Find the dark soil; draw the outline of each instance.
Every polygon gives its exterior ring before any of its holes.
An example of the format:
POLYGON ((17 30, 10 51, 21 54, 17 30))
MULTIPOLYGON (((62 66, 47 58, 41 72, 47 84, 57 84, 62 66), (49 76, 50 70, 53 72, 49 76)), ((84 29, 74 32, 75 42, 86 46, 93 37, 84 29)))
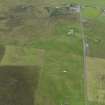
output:
POLYGON ((37 67, 33 66, 32 67, 30 66, 2 66, 4 67, 0 67, 0 105, 35 105, 35 91, 37 87, 39 75, 39 71, 37 67))
POLYGON ((0 61, 1 61, 5 53, 5 47, 1 46, 0 47, 0 61))

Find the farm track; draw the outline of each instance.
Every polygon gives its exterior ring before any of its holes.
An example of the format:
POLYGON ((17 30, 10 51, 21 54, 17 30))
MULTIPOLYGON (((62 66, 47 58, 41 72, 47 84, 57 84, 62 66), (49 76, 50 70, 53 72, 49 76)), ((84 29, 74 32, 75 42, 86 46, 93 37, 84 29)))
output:
POLYGON ((80 5, 80 24, 81 30, 81 34, 83 45, 83 60, 84 68, 83 66, 84 72, 84 91, 85 101, 85 105, 87 105, 87 97, 88 99, 87 92, 87 65, 86 58, 87 60, 86 56, 87 58, 87 53, 86 42, 84 28, 83 23, 82 10, 82 5, 80 5))

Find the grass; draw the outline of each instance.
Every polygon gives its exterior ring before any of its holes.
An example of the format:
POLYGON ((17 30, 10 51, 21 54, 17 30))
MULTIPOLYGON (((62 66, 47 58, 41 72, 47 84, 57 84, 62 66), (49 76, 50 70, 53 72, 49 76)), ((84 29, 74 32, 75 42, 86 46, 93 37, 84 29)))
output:
POLYGON ((104 80, 105 70, 104 72, 105 64, 105 59, 97 58, 87 57, 87 64, 88 68, 87 77, 87 86, 88 100, 90 104, 88 105, 91 105, 92 101, 93 103, 95 102, 96 104, 94 105, 98 105, 103 104, 101 105, 105 104, 104 98, 105 94, 105 87, 104 83, 105 79, 104 80))
POLYGON ((37 100, 40 105, 42 104, 46 105, 48 102, 52 104, 51 105, 67 103, 70 103, 74 105, 78 103, 78 105, 80 105, 84 104, 83 86, 83 72, 81 70, 83 65, 82 64, 82 57, 80 56, 75 55, 71 53, 67 53, 58 51, 48 51, 46 55, 45 63, 44 68, 41 79, 40 84, 40 86, 38 90, 38 95, 37 100), (64 71, 67 71, 65 74, 64 71))
POLYGON ((0 65, 3 65, 1 66, 6 65, 36 65, 40 66, 44 64, 43 63, 44 59, 43 60, 44 54, 44 50, 38 49, 27 47, 12 46, 6 46, 5 49, 5 53, 2 60, 0 65))
MULTIPOLYGON (((26 45, 20 48, 21 47, 18 48, 14 46, 13 47, 7 46, 6 48, 6 52, 1 63, 3 65, 8 65, 6 64, 19 65, 24 64, 24 63, 28 65, 31 64, 37 64, 38 62, 43 60, 43 50, 44 52, 44 64, 42 69, 40 72, 41 76, 39 79, 39 83, 38 88, 36 94, 36 103, 40 105, 50 105, 48 104, 53 105, 64 104, 66 103, 74 105, 76 104, 80 105, 84 105, 84 99, 83 70, 82 41, 81 37, 81 33, 79 25, 78 14, 74 19, 70 17, 64 17, 56 18, 49 21, 52 21, 48 24, 52 27, 45 27, 47 32, 41 33, 38 37, 33 37, 33 38, 28 46, 28 48, 25 47, 26 45), (72 27, 76 33, 72 36, 68 36, 67 33, 72 27), (13 58, 15 55, 15 58, 17 54, 17 59, 19 59, 19 61, 13 58), (33 48, 29 48, 30 44, 33 48), (68 73, 64 73, 64 70, 68 71, 66 72, 68 73), (50 28, 51 31, 47 30, 50 28), (41 49, 41 51, 39 50, 37 49, 41 49)), ((43 28, 42 31, 43 32, 43 28)))
POLYGON ((82 42, 80 25, 79 18, 79 14, 77 14, 70 16, 63 16, 56 18, 49 18, 47 13, 44 9, 45 6, 56 6, 64 4, 67 4, 71 2, 78 2, 81 0, 75 0, 77 1, 71 0, 48 0, 43 1, 38 0, 34 1, 35 0, 24 0, 22 1, 18 0, 14 0, 16 1, 10 0, 11 1, 3 0, 5 1, 0 1, 0 10, 3 15, 7 17, 11 20, 11 15, 14 16, 18 15, 10 10, 14 10, 16 5, 21 3, 24 4, 30 4, 34 6, 33 10, 30 15, 27 15, 27 13, 22 14, 22 16, 18 14, 19 19, 22 21, 22 24, 17 25, 17 17, 14 22, 10 21, 8 23, 8 19, 1 21, 0 22, 0 43, 6 46, 5 54, 1 62, 1 65, 26 65, 30 65, 34 64, 40 66, 38 67, 42 66, 40 72, 41 76, 38 81, 39 81, 38 88, 34 97, 36 102, 35 103, 39 105, 60 105, 65 104, 80 105, 84 105, 84 94, 83 73, 83 53, 82 42), (71 36, 67 34, 70 29, 73 29, 75 33, 71 36), (10 25, 13 23, 14 27, 10 25), (21 47, 16 47, 16 46, 20 46, 21 47))
POLYGON ((0 61, 1 61, 5 53, 5 48, 2 46, 0 46, 0 61))
MULTIPOLYGON (((0 84, 1 82, 0 89, 0 97, 1 95, 0 102, 2 104, 6 104, 10 105, 12 104, 16 105, 20 104, 25 105, 35 105, 36 101, 35 98, 37 90, 38 84, 40 77, 41 70, 43 65, 43 50, 39 49, 38 49, 27 47, 13 46, 13 45, 11 46, 6 46, 5 49, 4 53, 1 53, 2 57, 0 64, 0 84)), ((4 49, 0 48, 1 52, 3 52, 4 49)))
POLYGON ((105 58, 105 53, 104 55, 105 48, 104 43, 105 45, 104 39, 105 29, 104 31, 105 23, 104 21, 105 17, 103 14, 102 16, 102 12, 101 8, 95 9, 93 9, 95 10, 90 12, 90 11, 91 10, 87 9, 92 7, 87 7, 89 8, 86 8, 86 12, 87 11, 86 13, 84 9, 83 11, 83 15, 85 19, 86 17, 86 23, 85 21, 84 26, 85 36, 89 45, 90 54, 89 56, 105 58), (94 16, 92 15, 97 14, 94 16), (90 13, 93 12, 92 14, 90 13))
MULTIPOLYGON (((104 82, 104 75, 105 71, 104 73, 105 58, 104 60, 105 56, 105 52, 104 54, 105 48, 105 44, 104 39, 105 29, 104 31, 105 24, 104 20, 105 18, 103 14, 102 16, 102 6, 101 8, 102 4, 100 4, 105 2, 103 1, 102 1, 98 4, 98 1, 94 2, 97 3, 97 4, 93 6, 98 6, 97 9, 91 9, 91 7, 90 7, 83 9, 83 18, 86 19, 86 23, 85 21, 84 24, 85 37, 89 45, 89 53, 87 59, 87 93, 88 97, 87 104, 90 105, 104 105, 105 103, 104 99, 105 95, 105 91, 104 87, 105 89, 104 82)), ((92 6, 91 2, 90 5, 92 6)))
POLYGON ((104 21, 105 17, 102 13, 102 10, 104 5, 104 1, 100 1, 100 4, 97 0, 95 3, 94 1, 94 6, 97 6, 97 8, 91 9, 91 7, 85 8, 83 11, 83 18, 86 19, 86 22, 84 22, 84 27, 85 37, 89 45, 89 53, 87 59, 87 90, 88 100, 87 104, 92 105, 104 105, 105 103, 104 99, 105 95, 104 76, 105 71, 104 73, 105 57, 105 45, 104 36, 105 32, 104 27, 105 27, 105 23, 104 21))
POLYGON ((41 48, 45 49, 46 53, 45 54, 45 60, 43 68, 43 72, 41 74, 40 82, 38 90, 38 94, 36 98, 37 102, 37 104, 42 105, 42 104, 44 105, 48 104, 53 105, 64 104, 66 103, 76 105, 74 104, 83 105, 84 103, 84 98, 83 71, 83 66, 82 41, 80 36, 80 32, 79 21, 75 20, 65 20, 65 21, 61 19, 60 21, 58 20, 55 26, 55 29, 54 36, 52 36, 50 40, 37 42, 32 43, 32 46, 36 48, 41 48), (71 28, 76 29, 76 34, 73 36, 68 36, 67 33, 71 28), (67 73, 63 73, 66 69, 67 73))
POLYGON ((84 18, 92 19, 96 18, 101 14, 101 10, 97 7, 94 7, 94 4, 92 7, 90 4, 90 7, 86 7, 82 10, 84 18))
MULTIPOLYGON (((80 105, 84 105, 83 70, 83 50, 82 46, 81 31, 79 23, 79 15, 72 17, 64 17, 49 19, 47 12, 43 8, 46 6, 55 6, 67 4, 73 2, 78 3, 82 2, 84 4, 99 7, 104 7, 105 0, 98 1, 100 0, 87 0, 89 1, 83 0, 43 0, 43 4, 41 0, 13 0, 5 0, 0 2, 0 9, 1 13, 7 17, 11 15, 15 16, 16 14, 12 13, 10 9, 15 9, 15 6, 20 3, 25 4, 31 4, 34 6, 33 10, 30 15, 26 13, 22 15, 18 15, 21 20, 21 24, 18 24, 18 19, 15 19, 14 22, 6 20, 0 22, 0 43, 6 46, 5 54, 2 60, 1 65, 18 65, 25 64, 29 65, 34 64, 42 67, 40 72, 42 76, 39 79, 38 89, 35 96, 37 105, 60 105, 65 104, 80 105), (72 28, 75 32, 73 36, 70 36, 67 34, 72 28), (14 46, 9 47, 11 45, 22 46, 18 48, 14 46)), ((90 7, 83 9, 83 17, 88 21, 84 25, 85 33, 87 40, 89 44, 89 56, 98 58, 89 58, 89 81, 88 79, 89 86, 88 86, 90 90, 88 94, 89 94, 89 104, 100 105, 103 101, 101 97, 103 97, 104 90, 97 90, 97 85, 100 81, 95 81, 97 78, 96 72, 104 72, 104 59, 100 59, 105 57, 105 44, 104 37, 105 32, 104 27, 105 27, 104 16, 100 15, 102 11, 98 8, 90 7), (99 95, 99 103, 96 102, 97 98, 99 95), (100 69, 102 71, 97 71, 100 69), (92 63, 95 61, 95 64, 92 63)), ((2 54, 0 54, 0 55, 2 59, 2 54)))
POLYGON ((12 66, 8 65, 10 66, 0 66, 0 97, 1 95, 0 100, 0 104, 5 105, 5 104, 12 105, 20 105, 18 104, 27 105, 35 105, 35 100, 34 98, 36 91, 38 83, 39 76, 40 71, 38 67, 34 66, 26 66, 28 65, 20 66, 12 66))
MULTIPOLYGON (((88 91, 88 105, 97 105, 104 104, 103 98, 105 93, 103 88, 99 90, 100 86, 99 83, 103 85, 103 80, 100 80, 100 75, 104 75, 104 66, 105 62, 103 58, 105 57, 105 40, 104 42, 105 33, 104 26, 105 28, 105 23, 104 21, 105 17, 101 15, 101 10, 104 6, 105 0, 98 1, 100 0, 70 0, 43 0, 43 4, 41 0, 8 0, 10 1, 4 0, 5 1, 0 0, 0 13, 6 17, 10 19, 0 20, 0 43, 7 47, 5 49, 5 53, 0 52, 1 65, 32 65, 34 64, 41 68, 40 73, 36 75, 36 77, 32 76, 34 78, 38 79, 39 82, 37 90, 35 88, 35 96, 31 98, 31 102, 35 99, 35 104, 42 105, 62 105, 66 104, 77 105, 84 105, 84 100, 83 65, 83 53, 81 33, 80 25, 79 20, 79 15, 68 17, 49 18, 47 13, 44 9, 44 7, 49 6, 55 6, 67 4, 72 2, 75 3, 80 3, 80 1, 84 5, 89 5, 92 7, 87 7, 82 9, 83 17, 85 21, 84 26, 85 36, 89 44, 89 56, 94 58, 88 58, 88 91), (16 5, 20 4, 25 4, 25 5, 29 4, 33 5, 33 8, 29 15, 27 12, 21 14, 14 13, 10 11, 15 9, 16 5), (71 36, 67 34, 70 29, 73 29, 75 33, 71 36), (15 18, 12 22, 11 15, 14 17, 16 16, 20 18, 15 18), (37 76, 41 73, 41 77, 37 76), (98 7, 100 8, 94 8, 94 6, 98 7), (15 47, 19 45, 21 47, 15 47)), ((26 76, 25 81, 29 79, 34 72, 28 70, 28 72, 24 72, 26 76), (28 77, 29 75, 30 73, 30 77, 28 77)), ((26 85, 30 87, 25 90, 33 87, 32 82, 30 82, 26 85)), ((24 81, 19 84, 26 82, 24 81)), ((33 92, 31 90, 31 95, 33 92)), ((24 99, 26 97, 21 97, 24 99)), ((14 70, 11 72, 15 72, 14 70)), ((6 94, 8 93, 3 92, 6 94)), ((29 89, 32 90, 34 89, 29 89)), ((24 92, 23 95, 24 96, 24 92)))

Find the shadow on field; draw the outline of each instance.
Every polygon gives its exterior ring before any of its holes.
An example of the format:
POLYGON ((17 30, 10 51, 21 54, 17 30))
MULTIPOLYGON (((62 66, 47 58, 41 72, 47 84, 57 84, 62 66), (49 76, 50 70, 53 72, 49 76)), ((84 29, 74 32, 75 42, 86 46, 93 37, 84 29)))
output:
POLYGON ((0 105, 35 105, 35 92, 38 84, 39 72, 39 68, 35 66, 1 66, 0 69, 0 105))
POLYGON ((5 53, 5 47, 1 46, 0 47, 0 61, 1 61, 5 53))

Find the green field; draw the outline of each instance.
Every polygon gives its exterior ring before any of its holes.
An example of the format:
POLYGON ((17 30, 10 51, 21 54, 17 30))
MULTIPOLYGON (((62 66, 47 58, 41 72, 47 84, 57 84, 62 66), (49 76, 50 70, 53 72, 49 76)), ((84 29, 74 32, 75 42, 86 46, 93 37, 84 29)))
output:
MULTIPOLYGON (((104 7, 105 0, 97 0, 64 0, 7 0, 0 0, 0 46, 1 44, 0 51, 0 73, 4 77, 0 76, 0 82, 4 82, 7 76, 11 80, 12 71, 16 77, 16 78, 21 79, 20 86, 26 87, 28 86, 26 94, 23 90, 22 97, 23 101, 17 98, 17 100, 11 98, 10 104, 21 105, 19 104, 26 105, 81 105, 85 105, 85 93, 84 82, 86 82, 84 79, 84 70, 83 55, 82 30, 80 24, 80 13, 74 13, 67 15, 59 15, 51 17, 45 7, 55 8, 58 7, 63 7, 73 3, 78 3, 82 5, 81 11, 85 37, 86 40, 89 45, 89 57, 91 57, 87 63, 90 78, 86 81, 91 84, 87 85, 90 90, 87 91, 88 97, 89 99, 87 103, 90 105, 98 105, 95 96, 100 95, 99 97, 102 97, 100 92, 95 95, 94 93, 95 89, 97 91, 94 79, 97 79, 94 76, 96 72, 91 68, 95 66, 93 63, 94 57, 96 58, 95 60, 98 67, 94 68, 97 72, 105 63, 98 59, 103 59, 105 56, 105 43, 104 39, 105 29, 104 30, 105 24, 104 20, 105 16, 101 14, 104 7), (3 71, 8 71, 9 69, 8 75, 3 71), (37 80, 37 84, 32 82, 37 80), (30 68, 26 68, 27 66, 31 66, 30 68), (27 80, 28 84, 24 84, 27 80), (28 89, 30 90, 28 93, 28 89), (27 96, 29 93, 29 97, 27 96), (18 76, 21 75, 21 77, 18 76)), ((15 90, 14 88, 13 91, 19 92, 19 95, 11 90, 8 83, 7 85, 10 88, 5 90, 8 91, 1 94, 5 94, 4 95, 8 93, 12 97, 12 94, 16 95, 15 97, 19 96, 22 88, 15 90), (9 91, 12 93, 7 92, 9 91)), ((9 98, 8 97, 4 97, 3 101, 9 98)), ((1 86, 0 91, 5 87, 1 86)), ((104 101, 100 98, 99 101, 104 101)), ((7 104, 2 102, 2 105, 7 104)), ((13 85, 17 87, 16 83, 13 85)))
POLYGON ((102 58, 104 58, 105 56, 105 52, 104 54, 105 48, 105 40, 104 42, 105 34, 104 36, 105 32, 104 27, 105 27, 105 23, 104 21, 105 17, 101 8, 99 7, 98 6, 96 10, 94 7, 94 9, 91 7, 89 7, 83 10, 83 15, 86 20, 85 19, 84 26, 84 30, 87 41, 89 43, 90 55, 91 56, 102 58))
POLYGON ((79 14, 76 14, 76 13, 66 16, 49 17, 49 15, 45 9, 43 8, 49 6, 53 7, 66 5, 67 4, 71 2, 69 1, 47 1, 47 0, 42 3, 40 0, 22 1, 16 0, 15 2, 12 0, 9 1, 5 0, 4 1, 0 1, 1 16, 0 17, 0 43, 5 47, 5 51, 1 61, 1 66, 11 65, 35 65, 42 69, 40 71, 39 75, 37 90, 34 97, 36 101, 32 104, 43 105, 60 105, 65 104, 80 105, 84 105, 84 97, 83 64, 83 55, 82 42, 80 24, 79 18, 79 14), (18 5, 29 6, 29 10, 28 11, 24 10, 22 11, 18 5), (73 35, 69 35, 68 33, 69 31, 73 31, 73 35))
POLYGON ((0 65, 3 65, 1 66, 6 65, 33 65, 42 66, 43 65, 44 55, 44 50, 32 48, 33 47, 27 47, 13 46, 6 46, 5 49, 5 53, 3 57, 2 58, 0 65))
POLYGON ((76 104, 84 104, 83 77, 83 66, 82 47, 82 43, 78 18, 75 20, 70 21, 68 18, 65 20, 63 20, 67 17, 63 17, 56 20, 55 30, 53 29, 52 29, 54 33, 49 38, 49 40, 40 42, 42 41, 38 40, 34 42, 34 40, 31 47, 31 49, 28 44, 28 46, 24 46, 20 47, 20 45, 18 46, 9 45, 5 46, 5 52, 3 57, 2 58, 1 62, 1 66, 10 65, 16 65, 14 66, 21 65, 37 65, 37 66, 42 68, 42 70, 40 70, 40 76, 37 91, 35 95, 35 103, 39 104, 40 105, 44 105, 48 104, 49 105, 49 103, 53 105, 69 103, 76 104), (74 36, 70 36, 66 33, 72 28, 76 30, 74 36))
POLYGON ((89 47, 88 48, 87 63, 87 95, 87 104, 90 105, 105 105, 105 101, 104 103, 105 97, 105 92, 104 79, 104 75, 105 55, 105 28, 105 23, 104 18, 105 20, 104 9, 104 1, 100 1, 98 4, 98 0, 97 2, 94 2, 94 5, 90 5, 89 3, 88 7, 83 8, 82 11, 83 19, 85 20, 83 24, 84 24, 84 28, 85 38, 87 42, 89 47))
POLYGON ((10 105, 18 105, 22 104, 23 105, 27 105, 32 104, 30 105, 35 105, 36 100, 35 99, 36 94, 37 92, 37 88, 39 83, 41 70, 43 65, 43 52, 42 50, 28 47, 24 47, 14 46, 13 45, 11 46, 1 47, 0 50, 2 57, 1 56, 0 69, 0 104, 5 105, 5 104, 10 105), (3 52, 4 50, 4 54, 3 52))

